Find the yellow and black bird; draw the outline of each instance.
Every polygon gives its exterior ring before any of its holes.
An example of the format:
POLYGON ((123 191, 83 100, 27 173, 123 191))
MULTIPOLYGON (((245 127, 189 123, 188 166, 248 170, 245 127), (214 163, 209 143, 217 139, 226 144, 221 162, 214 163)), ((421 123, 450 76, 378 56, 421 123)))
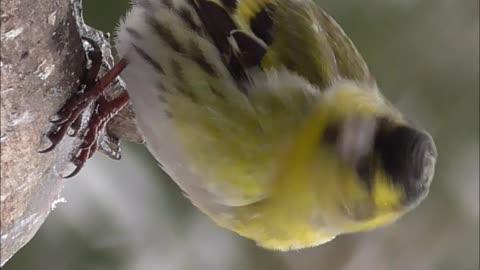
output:
POLYGON ((322 244, 340 234, 367 230, 390 223, 415 206, 427 195, 432 178, 437 154, 433 140, 428 133, 411 125, 382 95, 360 54, 336 22, 311 0, 142 0, 135 3, 119 27, 116 42, 121 61, 114 70, 122 76, 148 148, 163 168, 197 207, 221 226, 253 240, 265 248, 280 250, 298 249, 322 244))

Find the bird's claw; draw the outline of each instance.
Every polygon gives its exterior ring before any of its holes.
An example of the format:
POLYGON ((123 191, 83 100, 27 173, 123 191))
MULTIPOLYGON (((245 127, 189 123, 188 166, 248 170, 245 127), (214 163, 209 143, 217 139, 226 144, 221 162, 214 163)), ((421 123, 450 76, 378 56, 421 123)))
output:
POLYGON ((44 153, 52 151, 62 140, 66 135, 79 138, 80 142, 74 149, 71 154, 69 160, 75 168, 69 173, 61 177, 68 178, 72 177, 78 173, 84 165, 87 160, 92 157, 95 152, 99 150, 114 159, 120 159, 120 153, 119 140, 109 136, 106 130, 106 125, 110 119, 118 113, 128 102, 128 96, 125 92, 120 96, 112 101, 108 101, 103 94, 104 88, 117 77, 112 75, 100 83, 97 78, 102 62, 102 54, 98 45, 90 38, 84 37, 83 39, 89 43, 93 49, 86 54, 91 62, 91 67, 86 69, 76 93, 69 99, 55 115, 50 118, 52 125, 50 129, 44 136, 51 142, 49 146, 37 152, 44 153), (93 111, 89 117, 88 122, 84 124, 84 114, 90 107, 95 102, 93 111))

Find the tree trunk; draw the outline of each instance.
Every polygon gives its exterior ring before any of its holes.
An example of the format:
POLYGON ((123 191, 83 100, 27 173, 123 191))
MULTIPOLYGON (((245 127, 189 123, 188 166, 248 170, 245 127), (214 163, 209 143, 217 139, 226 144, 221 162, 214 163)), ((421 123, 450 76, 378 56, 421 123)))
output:
MULTIPOLYGON (((47 154, 37 154, 42 136, 50 126, 48 120, 60 107, 77 87, 86 62, 80 36, 88 36, 98 41, 106 57, 105 67, 112 63, 109 43, 104 34, 84 25, 81 13, 81 0, 2 0, 1 5, 1 162, 1 211, 0 215, 1 229, 0 265, 2 265, 32 238, 60 198, 64 182, 59 175, 68 165, 67 158, 75 143, 73 138, 66 139, 53 151, 47 154)), ((129 108, 108 127, 119 138, 140 142, 141 138, 136 131, 132 112, 129 108)), ((122 86, 121 81, 116 84, 122 86)))

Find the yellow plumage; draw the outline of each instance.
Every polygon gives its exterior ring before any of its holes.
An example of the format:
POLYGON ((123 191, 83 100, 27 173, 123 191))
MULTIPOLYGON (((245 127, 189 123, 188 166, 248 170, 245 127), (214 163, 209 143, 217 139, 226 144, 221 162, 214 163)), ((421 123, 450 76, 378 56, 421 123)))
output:
POLYGON ((392 222, 426 196, 432 175, 436 152, 430 136, 410 126, 379 92, 362 58, 346 35, 330 17, 309 0, 191 0, 147 1, 143 6, 135 6, 119 29, 118 52, 130 62, 124 75, 139 124, 151 152, 196 206, 212 218, 217 224, 252 239, 265 248, 284 250, 314 246, 325 242, 340 234, 370 229, 392 222))

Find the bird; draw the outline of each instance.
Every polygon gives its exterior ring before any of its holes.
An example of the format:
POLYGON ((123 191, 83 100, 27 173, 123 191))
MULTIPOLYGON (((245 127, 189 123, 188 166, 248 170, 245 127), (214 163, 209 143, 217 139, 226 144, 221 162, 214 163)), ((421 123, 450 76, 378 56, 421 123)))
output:
MULTIPOLYGON (((119 24, 115 41, 120 59, 112 69, 98 79, 99 48, 91 38, 85 38, 94 50, 87 55, 93 60, 82 94, 73 96, 59 111, 53 121, 54 127, 47 135, 53 145, 41 152, 51 151, 75 123, 88 105, 95 101, 96 107, 87 130, 80 138, 83 142, 71 158, 76 168, 68 177, 75 175, 99 147, 97 134, 118 111, 131 103, 147 148, 163 169, 197 208, 208 216, 218 225, 254 241, 264 248, 283 251, 316 246, 325 243, 342 234, 369 230, 392 223, 415 207, 427 196, 434 173, 437 151, 432 136, 406 119, 383 95, 362 56, 340 26, 316 3, 310 0, 137 0, 119 24), (127 91, 109 102, 103 95, 104 90, 119 75, 126 83, 127 91)), ((120 158, 115 147, 109 153, 112 158, 120 158)))

